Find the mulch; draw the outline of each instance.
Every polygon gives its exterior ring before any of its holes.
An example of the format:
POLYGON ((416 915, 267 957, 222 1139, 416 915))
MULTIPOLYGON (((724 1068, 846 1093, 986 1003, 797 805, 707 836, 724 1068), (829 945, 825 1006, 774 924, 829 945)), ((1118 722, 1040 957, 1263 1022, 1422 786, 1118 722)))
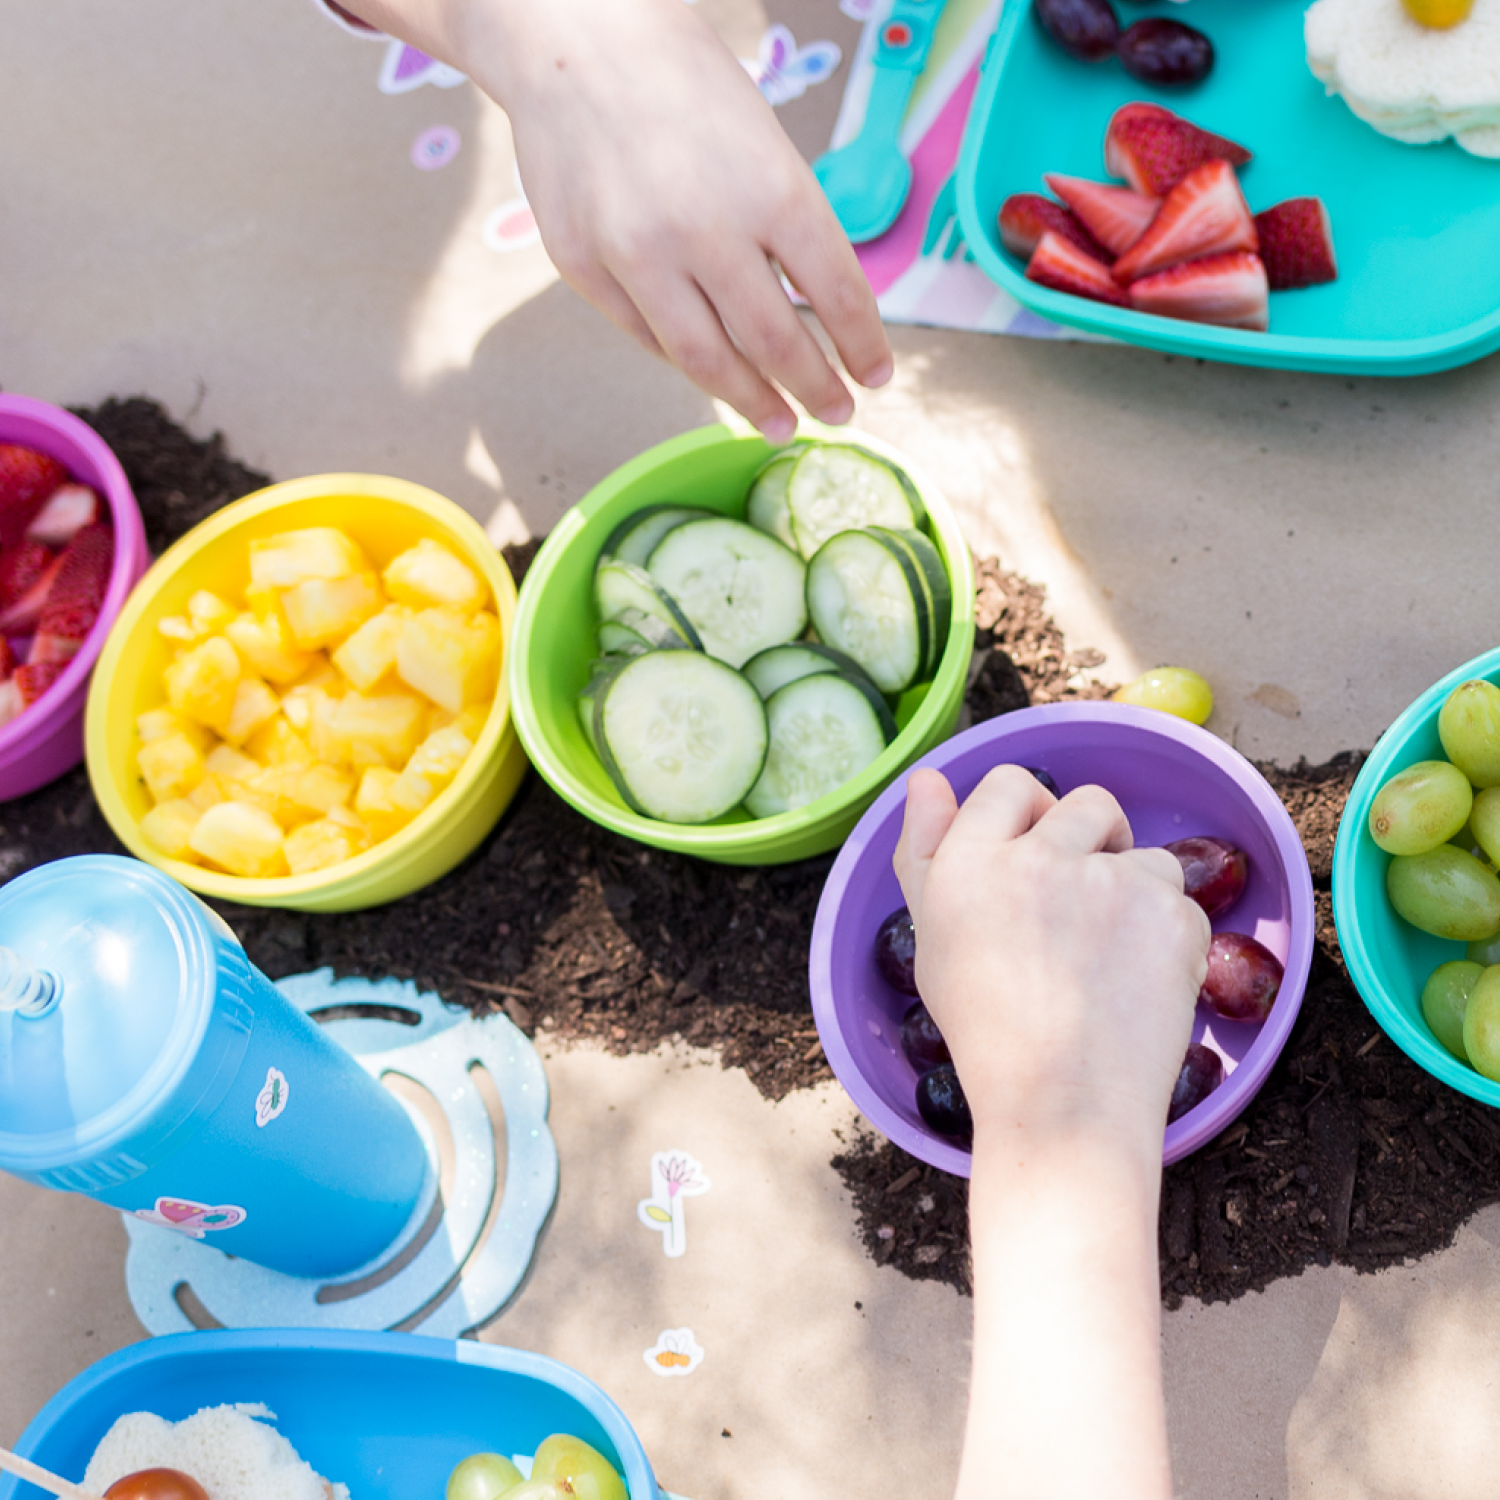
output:
MULTIPOLYGON (((805 971, 813 914, 832 856, 760 871, 721 867, 638 846, 588 823, 531 774, 494 832, 462 866, 415 896, 369 912, 315 916, 214 903, 241 937, 252 960, 273 978, 328 964, 337 972, 408 977, 481 1014, 502 1008, 528 1035, 540 1026, 559 1041, 588 1040, 623 1055, 680 1039, 716 1050, 724 1067, 740 1067, 770 1100, 831 1078, 811 1018, 805 971)), ((1330 915, 1332 836, 1361 757, 1347 753, 1322 766, 1261 767, 1292 812, 1311 860, 1318 905, 1317 950, 1300 1018, 1286 1049, 1255 1102, 1221 1138, 1164 1174, 1161 1222, 1162 1299, 1228 1300, 1316 1262, 1374 1270, 1440 1249, 1476 1209, 1500 1198, 1500 1116, 1434 1082, 1382 1036, 1345 975, 1330 915)), ((870 1255, 908 1275, 968 1289, 966 1185, 860 1129, 836 1158, 870 1255)), ((979 564, 978 627, 964 717, 973 722, 1034 703, 1103 696, 1107 689, 1087 677, 1099 654, 1070 648, 1047 612, 1043 590, 989 560, 979 564)), ((233 458, 220 435, 197 441, 152 401, 137 396, 78 411, 117 452, 136 492, 154 552, 227 501, 269 482, 233 458)), ((82 767, 43 790, 0 808, 0 880, 66 854, 123 850, 101 818, 82 767)), ((518 582, 535 547, 506 549, 518 582)))

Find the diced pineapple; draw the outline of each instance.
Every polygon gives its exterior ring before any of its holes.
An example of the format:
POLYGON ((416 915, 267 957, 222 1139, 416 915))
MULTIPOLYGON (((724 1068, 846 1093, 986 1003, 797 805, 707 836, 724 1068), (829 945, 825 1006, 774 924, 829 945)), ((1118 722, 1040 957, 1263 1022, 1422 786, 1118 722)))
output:
POLYGON ((493 699, 487 699, 469 705, 457 716, 456 725, 473 744, 477 742, 488 720, 493 704, 493 699))
POLYGON ((373 767, 365 770, 356 795, 355 810, 377 840, 385 839, 397 832, 411 820, 411 815, 398 807, 391 798, 391 791, 397 779, 397 772, 383 767, 373 767))
POLYGON ((190 597, 187 608, 189 618, 202 634, 206 635, 222 630, 236 616, 236 611, 219 596, 207 590, 199 590, 190 597))
POLYGON ((191 835, 189 846, 192 851, 235 875, 248 878, 269 878, 286 872, 282 830, 271 816, 259 807, 244 802, 227 801, 210 808, 202 814, 191 835))
POLYGON ((240 661, 233 645, 223 636, 213 636, 185 653, 165 669, 164 678, 169 703, 173 710, 220 733, 227 727, 234 706, 235 692, 241 672, 240 661))
POLYGON ((306 674, 316 661, 315 655, 297 648, 284 616, 278 607, 264 614, 242 613, 225 626, 225 634, 248 665, 271 682, 281 686, 294 682, 306 674))
POLYGON ((349 830, 327 818, 302 825, 286 836, 283 848, 287 863, 293 875, 301 875, 332 867, 350 858, 358 851, 354 837, 349 830))
POLYGON ((331 726, 333 737, 345 747, 347 762, 358 768, 377 765, 403 766, 419 743, 424 725, 424 705, 413 694, 393 693, 367 696, 350 691, 336 703, 331 726))
POLYGON ((278 715, 255 731, 244 743, 244 751, 263 765, 304 767, 314 763, 314 757, 306 742, 283 716, 278 715))
POLYGON ((177 733, 183 734, 202 752, 206 752, 213 742, 213 736, 206 728, 164 707, 146 711, 138 716, 136 723, 138 736, 144 744, 177 733))
POLYGON ((391 598, 414 607, 446 606, 467 615, 489 602, 488 591, 476 573, 451 550, 435 540, 425 538, 393 560, 382 576, 391 598))
POLYGON ((321 689, 312 689, 305 700, 308 710, 307 738, 316 761, 333 766, 341 766, 349 763, 349 746, 337 733, 335 721, 339 701, 321 689))
POLYGON ((375 573, 365 572, 334 580, 308 579, 282 593, 282 603, 294 640, 303 649, 314 649, 340 641, 381 610, 386 602, 375 573))
POLYGON ((209 772, 188 795, 188 800, 201 811, 205 811, 209 808, 229 799, 226 793, 226 787, 233 784, 213 772, 209 772))
POLYGON ((300 771, 292 796, 299 807, 317 813, 327 815, 333 808, 346 804, 354 789, 354 779, 330 765, 318 764, 300 771))
POLYGON ((160 618, 157 623, 158 633, 168 640, 190 643, 196 642, 206 633, 200 629, 185 615, 172 615, 160 618))
POLYGON ((455 611, 435 607, 417 613, 405 623, 397 647, 397 672, 401 679, 434 702, 456 714, 468 704, 490 695, 494 689, 500 654, 500 627, 496 616, 482 610, 467 621, 455 611))
POLYGON ((314 661, 318 664, 285 693, 282 700, 282 712, 290 724, 302 735, 309 732, 314 701, 319 698, 340 695, 344 688, 343 679, 322 653, 314 653, 314 661))
POLYGON ((280 700, 268 685, 257 677, 242 675, 237 685, 232 711, 223 733, 224 739, 234 746, 242 745, 253 733, 277 715, 280 707, 280 700))
POLYGON ((414 815, 422 810, 453 780, 473 747, 472 742, 455 724, 429 734, 413 754, 389 793, 394 804, 414 815))
POLYGON ((137 753, 137 764, 155 803, 180 798, 188 794, 204 778, 205 760, 199 749, 185 734, 177 732, 149 741, 137 753))
POLYGON ((303 809, 293 797, 299 778, 305 773, 299 768, 282 766, 262 769, 247 780, 226 782, 227 799, 254 805, 267 813, 283 828, 290 828, 313 817, 315 813, 303 809))
POLYGON ((342 531, 331 527, 314 527, 283 533, 249 544, 249 561, 252 589, 289 589, 308 579, 335 580, 366 570, 368 564, 359 546, 342 531))
POLYGON ((262 768, 258 763, 231 746, 221 743, 210 752, 205 761, 206 769, 228 781, 248 781, 260 773, 262 768))
POLYGON ((327 819, 350 832, 358 849, 362 850, 368 846, 371 840, 370 831, 362 818, 347 805, 337 805, 330 808, 327 814, 327 819))
POLYGON ((192 833, 201 816, 201 810, 190 801, 183 799, 171 799, 160 802, 145 814, 139 825, 142 836, 164 856, 176 859, 193 858, 190 843, 192 833))
POLYGON ((395 604, 385 608, 357 628, 332 654, 333 662, 353 686, 361 692, 367 692, 394 666, 397 642, 410 611, 395 604))

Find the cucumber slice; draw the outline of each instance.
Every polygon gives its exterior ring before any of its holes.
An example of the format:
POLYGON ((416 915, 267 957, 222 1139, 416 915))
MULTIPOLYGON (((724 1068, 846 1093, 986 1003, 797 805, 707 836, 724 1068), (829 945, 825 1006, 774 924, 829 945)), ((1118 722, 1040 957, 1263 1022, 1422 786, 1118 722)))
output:
POLYGON ((777 690, 766 704, 770 741, 764 769, 745 799, 746 810, 756 817, 765 817, 807 805, 845 784, 879 756, 895 733, 895 725, 879 694, 838 673, 805 676, 777 690))
POLYGON ((649 506, 629 516, 614 529, 601 550, 600 562, 613 558, 645 567, 652 552, 664 536, 677 525, 715 514, 702 508, 663 504, 649 506))
POLYGON ((897 695, 919 679, 930 651, 932 615, 920 570, 896 538, 882 538, 878 531, 844 531, 827 541, 807 566, 807 597, 809 613, 820 640, 852 657, 882 692, 897 695))
POLYGON ((916 531, 871 527, 871 531, 876 533, 888 544, 893 541, 900 545, 916 566, 927 597, 931 620, 927 656, 919 681, 934 676, 947 643, 951 620, 951 584, 940 553, 928 537, 916 531))
POLYGON ((595 570, 594 589, 596 607, 601 620, 619 619, 631 609, 656 620, 677 634, 685 645, 695 650, 703 650, 703 641, 676 601, 652 579, 645 569, 635 565, 611 559, 600 564, 595 570))
POLYGON ((627 608, 617 618, 601 622, 596 631, 600 652, 606 655, 638 655, 652 649, 687 649, 687 644, 678 630, 639 610, 627 608))
POLYGON ((780 451, 764 464, 753 481, 747 497, 745 519, 747 523, 772 536, 791 549, 797 550, 787 502, 788 481, 797 458, 809 445, 805 440, 780 451))
POLYGON ((847 675, 864 676, 862 669, 850 657, 820 644, 808 642, 794 642, 768 648, 746 662, 741 669, 763 699, 768 699, 780 688, 803 677, 842 671, 847 675))
POLYGON ((602 761, 625 801, 640 814, 679 825, 709 822, 737 806, 760 776, 768 744, 766 711, 754 689, 739 672, 698 651, 656 651, 630 660, 603 687, 595 703, 595 737, 602 761))
POLYGON ((686 523, 670 532, 652 555, 648 571, 658 587, 668 593, 695 627, 707 652, 736 668, 768 646, 794 640, 806 626, 805 565, 795 553, 761 531, 735 520, 720 517, 686 523))
POLYGON ((832 535, 877 524, 894 528, 920 527, 925 515, 908 481, 886 462, 857 447, 833 444, 811 447, 797 459, 788 482, 787 501, 798 552, 809 559, 832 535))
POLYGON ((597 697, 604 686, 620 668, 621 664, 618 660, 595 660, 592 665, 589 679, 577 700, 577 710, 584 734, 595 754, 600 753, 595 734, 595 709, 597 697))

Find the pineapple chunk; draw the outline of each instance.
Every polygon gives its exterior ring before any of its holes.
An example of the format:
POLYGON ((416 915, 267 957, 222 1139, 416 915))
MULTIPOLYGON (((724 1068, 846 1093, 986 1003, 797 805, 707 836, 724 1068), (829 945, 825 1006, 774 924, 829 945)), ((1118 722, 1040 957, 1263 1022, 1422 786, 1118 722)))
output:
POLYGON ((174 615, 161 617, 157 623, 158 633, 169 640, 192 643, 202 638, 205 632, 199 629, 188 617, 181 615, 174 615))
POLYGON ((455 724, 429 734, 414 753, 392 787, 389 797, 396 806, 414 815, 422 810, 453 780, 473 747, 472 742, 455 724))
POLYGON ((283 685, 294 682, 305 674, 315 663, 315 655, 297 648, 282 611, 277 607, 265 613, 242 613, 225 626, 225 634, 248 664, 272 683, 283 685))
POLYGON ((356 795, 355 810, 376 840, 382 840, 396 833, 411 820, 412 814, 399 808, 391 798, 391 791, 397 779, 397 772, 384 767, 373 767, 365 770, 356 795))
POLYGON ((193 790, 205 776, 205 760, 198 747, 184 733, 172 733, 145 743, 137 753, 137 765, 154 801, 159 802, 181 798, 193 790))
POLYGON ((282 700, 282 712, 290 724, 301 734, 307 734, 311 724, 313 705, 317 699, 340 695, 344 686, 341 677, 321 653, 316 653, 314 659, 318 665, 287 691, 282 700))
POLYGON ((260 773, 263 767, 236 749, 226 744, 219 744, 210 752, 205 761, 206 770, 231 782, 247 782, 260 773))
POLYGON ((188 795, 187 800, 202 812, 209 808, 227 800, 226 788, 230 785, 224 778, 210 771, 188 795))
POLYGON ((283 766, 263 769, 247 780, 226 783, 228 799, 258 807, 267 813, 283 828, 290 828, 313 818, 317 814, 300 806, 293 796, 300 778, 304 773, 301 769, 283 766))
POLYGON ((190 843, 192 833, 202 814, 200 809, 191 802, 183 799, 169 799, 159 803, 146 813, 139 825, 142 836, 161 854, 174 859, 193 859, 190 843))
POLYGON ((362 692, 367 692, 394 666, 398 639, 409 612, 403 606, 396 605, 387 607, 358 627, 332 654, 332 660, 352 686, 362 692))
POLYGON ((183 734, 202 752, 206 753, 213 741, 213 737, 207 729, 163 707, 144 712, 136 718, 137 732, 143 744, 177 733, 183 734))
POLYGON ((244 743, 244 751, 263 765, 305 767, 314 763, 314 757, 306 742, 283 716, 278 715, 255 731, 244 743))
POLYGON ((222 636, 214 636, 188 651, 165 669, 164 678, 169 703, 173 710, 220 733, 226 729, 233 710, 236 690, 241 671, 239 658, 230 642, 222 636))
POLYGON ((385 602, 376 574, 365 572, 334 580, 310 579, 284 591, 282 605, 294 639, 299 647, 312 650, 342 640, 366 620, 380 611, 385 602))
POLYGON ((363 819, 347 805, 337 805, 330 808, 327 814, 327 820, 345 828, 353 835, 357 847, 360 851, 368 847, 371 841, 370 832, 363 819))
POLYGON ((248 878, 268 878, 286 873, 282 830, 271 816, 259 807, 237 801, 227 801, 210 808, 202 814, 191 835, 189 846, 192 851, 235 875, 248 878))
POLYGON ((292 794, 292 799, 300 809, 324 815, 347 802, 354 789, 354 781, 352 777, 331 766, 321 763, 300 770, 292 794))
POLYGON ((350 691, 334 705, 331 726, 332 737, 344 748, 346 761, 356 767, 404 765, 420 741, 424 724, 424 705, 410 693, 395 693, 367 696, 350 691))
POLYGON ((242 745, 254 732, 279 714, 280 702, 275 693, 259 678, 246 675, 241 677, 237 686, 232 710, 223 734, 224 739, 234 746, 242 745))
POLYGON ((289 589, 309 579, 336 580, 366 570, 368 563, 358 545, 342 531, 331 527, 313 527, 280 534, 249 544, 249 561, 252 589, 289 589))
POLYGON ((306 700, 309 715, 307 731, 307 738, 316 761, 336 767, 349 763, 349 747, 338 735, 335 728, 335 718, 339 700, 319 689, 311 690, 306 700))
POLYGON ((456 714, 467 705, 493 693, 500 654, 500 626, 494 615, 482 610, 469 621, 453 610, 435 608, 420 611, 405 623, 397 647, 397 671, 402 680, 440 706, 456 714))
POLYGON ((222 630, 235 617, 236 611, 219 596, 207 590, 199 590, 189 598, 187 608, 188 617, 202 635, 208 635, 222 630))
POLYGON ((473 570, 448 548, 433 540, 424 538, 393 561, 382 576, 391 599, 414 607, 445 606, 468 615, 488 602, 488 591, 473 570))
POLYGON ((294 875, 308 874, 337 865, 352 857, 358 850, 355 837, 350 830, 328 819, 303 824, 287 836, 283 846, 287 863, 294 875))

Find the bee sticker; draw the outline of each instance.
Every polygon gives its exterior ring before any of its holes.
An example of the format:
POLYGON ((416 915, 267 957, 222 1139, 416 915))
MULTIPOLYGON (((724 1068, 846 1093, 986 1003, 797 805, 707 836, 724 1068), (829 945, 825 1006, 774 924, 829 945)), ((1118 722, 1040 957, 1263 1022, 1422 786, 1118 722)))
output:
POLYGON ((285 1075, 274 1066, 269 1069, 262 1089, 256 1099, 256 1123, 258 1128, 263 1128, 281 1115, 285 1108, 289 1097, 289 1087, 285 1075))
POLYGON ((664 1254, 674 1259, 685 1252, 685 1221, 684 1198, 707 1192, 711 1185, 697 1160, 685 1152, 656 1152, 651 1159, 651 1196, 638 1202, 638 1217, 645 1226, 662 1234, 664 1254))
POLYGON ((704 1350, 698 1345, 690 1328, 663 1330, 654 1345, 643 1352, 643 1359, 654 1374, 668 1378, 690 1375, 704 1359, 704 1350))

